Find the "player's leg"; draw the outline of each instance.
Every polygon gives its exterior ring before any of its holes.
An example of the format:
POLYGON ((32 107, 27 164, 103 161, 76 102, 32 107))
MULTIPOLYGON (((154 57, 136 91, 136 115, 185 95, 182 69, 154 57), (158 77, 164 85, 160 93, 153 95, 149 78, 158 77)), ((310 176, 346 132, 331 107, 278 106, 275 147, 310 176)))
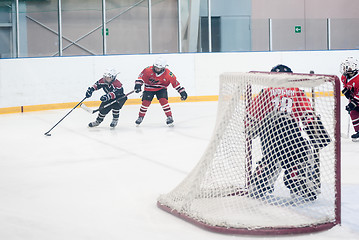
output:
MULTIPOLYGON (((101 124, 105 117, 111 109, 110 107, 106 107, 108 108, 101 109, 99 112, 98 116, 94 122, 89 123, 88 127, 95 127, 101 124)), ((99 108, 101 108, 105 106, 108 102, 102 102, 99 108)))
POLYGON ((260 162, 258 162, 255 170, 250 180, 249 191, 250 196, 256 198, 261 198, 274 191, 274 184, 278 177, 281 171, 281 168, 279 163, 276 159, 272 157, 265 156, 260 162))
POLYGON ((124 104, 127 100, 127 97, 120 99, 119 101, 113 104, 112 112, 113 118, 112 123, 111 121, 110 127, 116 127, 119 119, 120 110, 124 104))
POLYGON ((156 92, 157 99, 158 99, 165 114, 167 118, 166 120, 166 124, 172 126, 174 121, 173 120, 171 109, 168 102, 168 94, 167 89, 162 89, 156 92))
POLYGON ((307 142, 306 144, 304 139, 297 142, 304 142, 304 144, 299 145, 290 152, 290 157, 284 162, 283 167, 285 170, 284 174, 283 179, 285 186, 289 189, 292 196, 298 196, 308 201, 312 201, 318 198, 316 197, 320 192, 320 172, 318 163, 315 160, 315 154, 311 151, 307 142))
POLYGON ((355 133, 351 136, 352 140, 352 141, 357 142, 359 141, 359 112, 356 107, 355 109, 350 112, 350 116, 352 120, 353 126, 356 133, 355 133))
POLYGON ((274 184, 278 177, 282 169, 280 165, 282 144, 280 136, 281 125, 278 125, 276 116, 269 116, 263 119, 260 126, 261 130, 259 133, 261 144, 263 157, 260 162, 257 163, 257 166, 251 178, 251 182, 249 190, 252 197, 262 197, 274 191, 274 184))
POLYGON ((143 119, 146 114, 147 110, 151 103, 154 96, 154 92, 150 91, 144 91, 143 93, 142 100, 142 104, 140 109, 138 119, 134 122, 138 125, 142 123, 143 119))

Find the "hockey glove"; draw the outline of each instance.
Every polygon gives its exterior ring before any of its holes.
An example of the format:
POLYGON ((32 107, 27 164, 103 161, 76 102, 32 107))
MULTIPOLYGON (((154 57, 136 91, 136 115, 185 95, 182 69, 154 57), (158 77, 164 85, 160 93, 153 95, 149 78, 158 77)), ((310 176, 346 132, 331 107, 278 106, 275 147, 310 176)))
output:
POLYGON ((86 92, 86 98, 90 98, 91 97, 93 92, 95 89, 93 87, 89 87, 87 91, 86 92))
POLYGON ((179 85, 176 89, 179 93, 181 95, 181 99, 182 101, 186 100, 188 95, 187 94, 185 90, 186 89, 180 86, 179 85))
POLYGON ((315 148, 317 148, 321 149, 327 146, 331 141, 329 134, 326 130, 322 122, 319 117, 316 117, 312 122, 308 123, 306 128, 304 129, 308 135, 311 141, 315 148))
POLYGON ((134 89, 136 93, 142 92, 141 91, 141 86, 143 85, 139 84, 135 84, 135 85, 134 89))
POLYGON ((345 108, 346 112, 347 110, 350 115, 350 112, 356 108, 357 106, 358 105, 353 102, 350 102, 345 108))
POLYGON ((352 93, 348 88, 344 88, 342 91, 343 95, 348 99, 352 99, 352 93))
POLYGON ((109 97, 106 93, 105 95, 101 96, 100 100, 103 102, 105 102, 109 100, 110 100, 110 95, 109 97))
POLYGON ((185 101, 186 100, 188 96, 186 92, 187 91, 183 91, 181 92, 180 93, 182 102, 183 101, 185 101))

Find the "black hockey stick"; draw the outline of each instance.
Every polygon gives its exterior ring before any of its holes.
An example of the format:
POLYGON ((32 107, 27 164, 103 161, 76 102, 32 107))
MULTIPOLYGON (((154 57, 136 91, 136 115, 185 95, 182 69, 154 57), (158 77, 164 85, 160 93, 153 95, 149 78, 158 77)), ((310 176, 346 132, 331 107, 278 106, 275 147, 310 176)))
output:
POLYGON ((48 131, 43 135, 50 136, 51 136, 50 131, 53 129, 65 118, 77 107, 88 97, 86 97, 83 99, 74 107, 59 121, 48 131))
POLYGON ((118 100, 122 99, 135 92, 134 91, 133 89, 132 91, 117 99, 111 102, 110 102, 102 107, 99 108, 95 110, 93 110, 85 105, 86 104, 81 104, 81 108, 88 112, 92 114, 102 110, 103 109, 104 109, 108 107, 117 102, 118 102, 118 100))

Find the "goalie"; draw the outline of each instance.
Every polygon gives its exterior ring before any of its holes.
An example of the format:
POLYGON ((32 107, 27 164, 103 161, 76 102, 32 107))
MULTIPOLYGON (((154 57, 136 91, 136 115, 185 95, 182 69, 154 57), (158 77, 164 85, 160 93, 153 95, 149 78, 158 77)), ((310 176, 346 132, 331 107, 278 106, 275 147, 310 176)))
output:
MULTIPOLYGON (((290 192, 292 197, 299 197, 311 201, 315 200, 320 192, 320 187, 319 150, 323 148, 329 144, 331 140, 320 119, 315 113, 311 105, 309 98, 305 96, 304 92, 298 88, 271 87, 262 89, 259 95, 255 97, 248 107, 247 110, 248 115, 246 123, 247 133, 249 138, 255 138, 259 136, 262 148, 262 159, 258 162, 254 172, 250 180, 249 192, 251 197, 260 198, 274 191, 274 184, 282 170, 284 170, 283 182, 290 192), (306 134, 303 135, 302 127, 306 134), (308 138, 303 137, 307 134, 308 138)), ((278 65, 272 68, 271 72, 287 72, 292 73, 291 69, 284 65, 278 65)))

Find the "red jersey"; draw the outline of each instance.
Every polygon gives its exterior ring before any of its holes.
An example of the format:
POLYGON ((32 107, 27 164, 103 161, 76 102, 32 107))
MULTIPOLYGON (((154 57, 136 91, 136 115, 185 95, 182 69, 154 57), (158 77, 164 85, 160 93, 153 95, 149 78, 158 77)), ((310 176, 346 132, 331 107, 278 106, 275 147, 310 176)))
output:
POLYGON ((341 80, 343 84, 344 88, 346 88, 350 90, 353 94, 353 96, 355 103, 359 104, 359 73, 358 73, 351 78, 349 79, 348 80, 346 76, 342 75, 341 80))
POLYGON ((167 89, 168 85, 171 84, 173 85, 171 86, 177 90, 180 86, 180 84, 177 80, 176 77, 170 70, 166 68, 162 73, 158 74, 156 74, 153 70, 153 66, 149 66, 142 71, 136 81, 136 83, 145 84, 144 92, 145 91, 158 91, 162 89, 167 89))
POLYGON ((309 98, 305 96, 304 92, 298 88, 286 88, 282 87, 280 88, 267 88, 262 90, 259 95, 254 98, 247 110, 250 119, 260 121, 267 115, 273 112, 281 112, 289 114, 295 119, 299 122, 301 120, 305 126, 311 119, 312 121, 313 111, 309 98))

